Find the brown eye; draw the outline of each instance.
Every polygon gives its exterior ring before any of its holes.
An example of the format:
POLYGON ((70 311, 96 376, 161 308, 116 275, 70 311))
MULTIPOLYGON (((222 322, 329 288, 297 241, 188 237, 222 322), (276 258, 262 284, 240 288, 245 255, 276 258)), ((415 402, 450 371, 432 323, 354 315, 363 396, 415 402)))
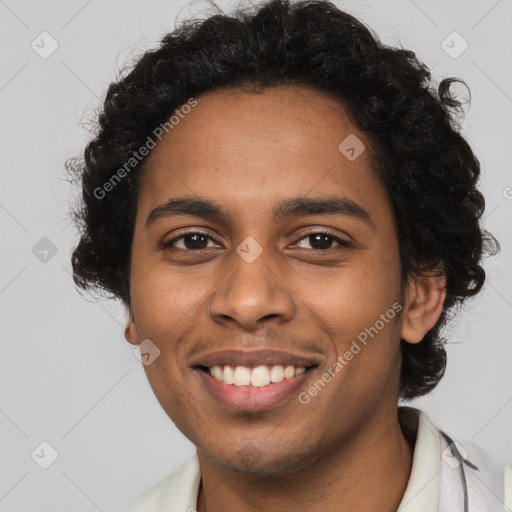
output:
POLYGON ((208 241, 213 240, 212 238, 207 235, 200 232, 188 232, 180 235, 167 242, 162 246, 165 248, 176 248, 189 251, 200 250, 208 248, 208 241))
POLYGON ((309 242, 310 246, 313 250, 327 250, 332 248, 334 243, 338 244, 338 246, 345 247, 350 247, 349 243, 330 233, 326 232, 316 232, 307 235, 299 240, 299 242, 305 241, 309 242))
POLYGON ((322 234, 317 234, 315 235, 309 235, 309 241, 311 246, 315 249, 330 249, 334 241, 333 238, 328 235, 322 234))

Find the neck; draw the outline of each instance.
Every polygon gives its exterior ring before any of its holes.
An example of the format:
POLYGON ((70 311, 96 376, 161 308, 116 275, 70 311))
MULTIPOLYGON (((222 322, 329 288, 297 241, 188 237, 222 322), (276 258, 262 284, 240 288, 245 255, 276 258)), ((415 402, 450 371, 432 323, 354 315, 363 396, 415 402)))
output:
POLYGON ((396 512, 404 495, 411 472, 414 447, 414 439, 406 439, 400 425, 396 408, 384 418, 382 413, 371 419, 359 433, 347 444, 331 447, 328 453, 312 459, 311 464, 293 473, 263 476, 231 471, 213 461, 202 451, 198 449, 202 477, 197 504, 197 512, 219 512, 232 509, 242 512, 261 512, 278 510, 282 512, 295 511, 299 508, 329 512, 345 512, 357 510, 379 510, 383 512, 396 512))

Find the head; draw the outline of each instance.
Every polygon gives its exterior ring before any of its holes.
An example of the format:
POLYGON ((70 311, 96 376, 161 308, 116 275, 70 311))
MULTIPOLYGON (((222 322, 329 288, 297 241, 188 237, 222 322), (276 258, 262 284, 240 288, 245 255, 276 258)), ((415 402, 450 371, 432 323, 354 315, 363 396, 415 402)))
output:
POLYGON ((83 198, 75 213, 82 235, 72 257, 75 281, 79 287, 100 289, 123 302, 129 312, 125 337, 133 345, 149 339, 161 353, 145 370, 157 398, 174 423, 195 444, 222 464, 245 471, 277 472, 293 466, 357 432, 371 414, 383 407, 396 408, 398 399, 412 400, 433 390, 445 372, 446 358, 442 329, 453 311, 480 290, 486 277, 480 261, 498 245, 479 225, 485 202, 478 188, 479 164, 453 118, 460 105, 449 91, 453 79, 445 79, 434 89, 428 69, 410 51, 383 46, 359 21, 325 1, 282 2, 271 1, 254 13, 241 11, 185 24, 163 38, 160 47, 143 55, 125 77, 110 85, 100 116, 98 134, 87 146, 84 157, 67 164, 82 182, 83 198), (301 393, 265 410, 233 410, 213 398, 203 383, 204 362, 218 350, 250 351, 271 348, 308 359, 309 386, 301 393), (326 374, 332 377, 316 392, 307 391, 326 374))

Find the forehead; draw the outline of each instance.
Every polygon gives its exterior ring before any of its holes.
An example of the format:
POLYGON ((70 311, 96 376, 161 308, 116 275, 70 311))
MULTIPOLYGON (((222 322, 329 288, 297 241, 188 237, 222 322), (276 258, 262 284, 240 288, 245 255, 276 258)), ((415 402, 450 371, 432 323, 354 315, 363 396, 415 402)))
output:
POLYGON ((340 101, 306 87, 279 86, 265 89, 257 93, 231 89, 210 92, 197 98, 197 103, 154 148, 146 163, 139 198, 139 209, 148 210, 174 197, 195 195, 212 198, 243 215, 250 209, 254 215, 255 211, 269 212, 269 203, 279 202, 287 197, 310 195, 317 196, 338 194, 360 203, 372 202, 376 210, 387 209, 385 194, 371 166, 368 137, 354 126, 340 101))

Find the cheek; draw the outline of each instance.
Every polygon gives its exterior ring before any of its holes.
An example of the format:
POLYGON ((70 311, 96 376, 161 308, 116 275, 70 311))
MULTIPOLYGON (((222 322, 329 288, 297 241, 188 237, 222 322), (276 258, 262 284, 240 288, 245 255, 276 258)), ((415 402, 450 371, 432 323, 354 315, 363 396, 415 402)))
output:
POLYGON ((351 403, 351 397, 366 397, 370 400, 387 388, 382 384, 392 378, 400 361, 399 341, 400 337, 399 301, 400 297, 400 267, 396 260, 382 251, 378 257, 368 251, 364 258, 359 259, 358 264, 331 272, 331 278, 316 282, 320 283, 309 296, 308 306, 317 313, 324 330, 330 334, 332 343, 331 364, 335 364, 337 359, 343 365, 333 380, 338 384, 333 387, 333 394, 347 404, 351 403))
POLYGON ((300 286, 305 293, 301 298, 303 302, 328 330, 332 334, 345 338, 357 335, 361 330, 373 324, 400 299, 400 266, 392 257, 376 257, 368 251, 355 262, 343 268, 336 268, 326 269, 325 275, 316 274, 315 278, 303 282, 300 286))
POLYGON ((201 404, 194 399, 194 395, 190 391, 187 384, 184 380, 175 364, 175 357, 172 349, 162 352, 159 358, 150 365, 144 367, 146 376, 154 395, 162 408, 171 420, 181 432, 193 442, 194 429, 190 429, 190 418, 198 418, 202 416, 201 404))
POLYGON ((189 318, 197 317, 197 311, 200 306, 207 285, 204 280, 196 276, 192 279, 186 277, 186 272, 181 273, 163 264, 153 264, 139 265, 135 257, 132 263, 132 279, 131 283, 133 304, 140 335, 148 337, 154 336, 158 338, 164 330, 170 330, 175 327, 178 331, 170 333, 172 337, 176 337, 176 333, 182 330, 189 322, 189 318))

